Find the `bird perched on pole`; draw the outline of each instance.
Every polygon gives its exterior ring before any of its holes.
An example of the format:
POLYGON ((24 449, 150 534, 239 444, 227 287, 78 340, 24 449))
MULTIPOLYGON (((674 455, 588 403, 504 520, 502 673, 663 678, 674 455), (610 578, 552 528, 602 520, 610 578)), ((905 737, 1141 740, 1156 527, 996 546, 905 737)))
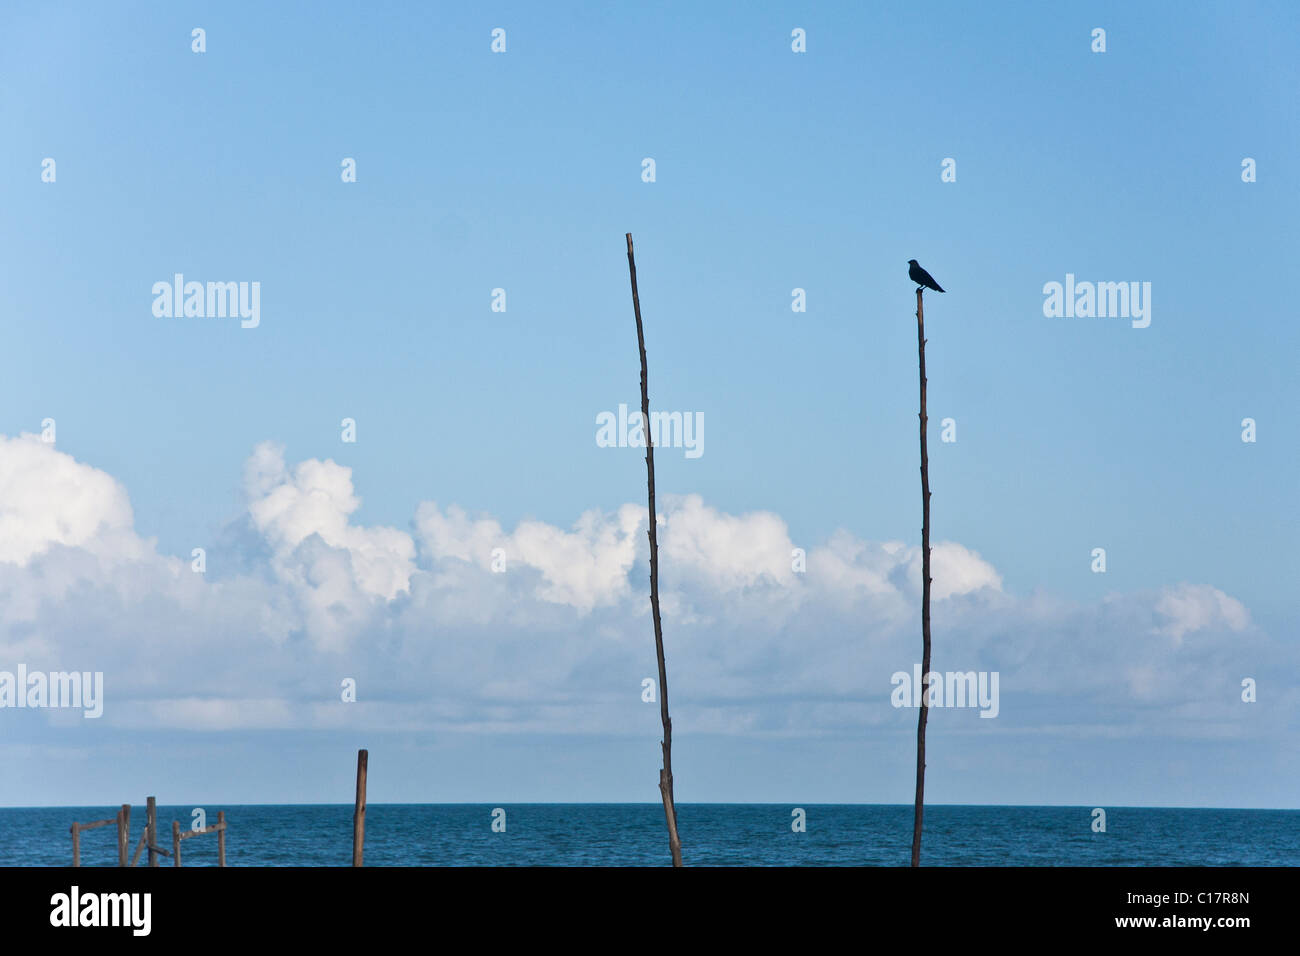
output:
POLYGON ((944 291, 927 271, 919 266, 917 260, 913 259, 909 261, 909 278, 919 286, 931 289, 937 292, 943 293, 944 291))

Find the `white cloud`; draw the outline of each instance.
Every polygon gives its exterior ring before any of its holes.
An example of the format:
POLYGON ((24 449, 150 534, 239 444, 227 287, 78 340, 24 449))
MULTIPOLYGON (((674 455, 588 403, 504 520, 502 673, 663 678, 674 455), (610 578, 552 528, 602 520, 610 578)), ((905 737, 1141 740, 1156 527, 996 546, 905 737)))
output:
POLYGON ((143 554, 147 546, 134 535, 132 510, 125 489, 108 474, 80 463, 34 435, 24 434, 15 438, 0 437, 0 562, 26 565, 33 557, 44 553, 55 544, 81 549, 101 557, 133 559, 143 554))
POLYGON ((637 531, 644 528, 644 510, 627 504, 610 518, 595 511, 584 513, 569 532, 538 521, 522 521, 513 533, 507 535, 494 519, 470 519, 460 508, 450 507, 444 515, 433 502, 425 502, 417 510, 416 526, 427 551, 436 560, 451 558, 491 569, 494 551, 500 548, 507 570, 517 562, 540 573, 542 581, 536 592, 539 598, 587 612, 598 606, 608 606, 628 595, 627 574, 635 559, 637 531))
MULTIPOLYGON (((987 587, 999 592, 1002 588, 1002 580, 994 568, 973 551, 953 542, 940 542, 932 547, 931 558, 932 600, 942 600, 957 595, 968 594, 987 587)), ((918 589, 921 581, 921 549, 916 547, 910 570, 914 573, 918 589)))
POLYGON ((1164 590, 1155 606, 1155 611, 1166 620, 1156 630, 1179 641, 1187 634, 1213 627, 1224 627, 1235 632, 1243 631, 1251 621, 1248 611, 1239 601, 1210 586, 1183 584, 1164 590))
POLYGON ((245 471, 245 491, 249 498, 249 512, 254 524, 274 550, 280 570, 288 578, 315 588, 336 591, 351 586, 363 593, 391 600, 398 592, 408 590, 416 552, 410 535, 389 527, 365 528, 350 524, 348 518, 360 505, 352 484, 351 469, 329 461, 307 460, 290 471, 284 465, 282 449, 265 442, 256 447, 245 471), (337 553, 303 553, 299 547, 314 535, 337 553))
MULTIPOLYGON (((640 504, 583 513, 569 529, 530 519, 507 531, 495 519, 425 502, 415 510, 414 533, 353 523, 359 501, 350 468, 313 459, 289 467, 277 445, 258 444, 244 467, 249 534, 241 572, 210 552, 208 575, 191 574, 188 558, 162 555, 135 534, 127 492, 112 477, 31 437, 0 442, 0 667, 23 660, 32 668, 105 670, 105 723, 194 728, 389 726, 454 730, 640 733, 653 714, 640 703, 641 679, 656 672, 649 613, 646 511, 640 504), (339 701, 341 678, 356 678, 360 704, 339 701), (507 571, 493 573, 493 548, 504 549, 507 571)), ((897 541, 869 542, 841 530, 822 543, 795 544, 783 519, 767 511, 732 516, 691 495, 663 498, 659 524, 664 624, 676 724, 702 730, 793 735, 848 731, 900 719, 888 705, 891 673, 919 659, 920 549, 897 541), (807 573, 792 571, 791 550, 807 547, 807 573)), ((1078 605, 1044 594, 1008 595, 998 571, 973 550, 954 542, 938 542, 933 550, 935 666, 942 670, 999 670, 1003 699, 999 726, 1030 718, 1094 727, 1101 712, 1111 721, 1151 721, 1153 701, 1168 705, 1169 721, 1203 701, 1209 681, 1227 701, 1246 666, 1256 670, 1270 653, 1241 602, 1207 585, 1185 584, 1078 605)))
POLYGON ((783 519, 767 511, 737 516, 726 514, 706 505, 698 494, 668 498, 669 509, 663 520, 663 529, 660 536, 661 563, 673 563, 694 574, 717 590, 728 591, 763 586, 792 586, 796 580, 791 558, 793 546, 783 519))

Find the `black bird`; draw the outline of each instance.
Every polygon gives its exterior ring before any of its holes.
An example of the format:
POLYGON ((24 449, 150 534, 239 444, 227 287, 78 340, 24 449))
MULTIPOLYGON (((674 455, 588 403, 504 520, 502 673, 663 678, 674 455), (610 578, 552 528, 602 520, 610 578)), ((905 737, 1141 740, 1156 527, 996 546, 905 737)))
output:
POLYGON ((909 278, 920 286, 928 288, 941 293, 945 292, 937 283, 929 273, 918 265, 917 260, 913 259, 909 261, 909 278))

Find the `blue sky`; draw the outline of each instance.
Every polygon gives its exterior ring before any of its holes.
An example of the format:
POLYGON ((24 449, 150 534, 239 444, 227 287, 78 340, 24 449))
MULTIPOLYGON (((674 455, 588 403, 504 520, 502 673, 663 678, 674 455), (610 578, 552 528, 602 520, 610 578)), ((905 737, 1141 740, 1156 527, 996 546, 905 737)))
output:
POLYGON ((213 753, 176 799, 346 801, 349 748, 403 754, 403 780, 373 779, 372 800, 655 799, 658 721, 637 695, 655 660, 645 604, 644 532, 619 525, 620 508, 645 504, 640 453, 596 447, 595 415, 640 400, 623 234, 635 237, 654 408, 703 413, 706 453, 658 455, 658 485, 684 534, 663 561, 676 597, 665 617, 680 799, 907 801, 914 713, 888 707, 888 675, 919 653, 907 551, 919 545, 914 298, 905 263, 917 257, 949 292, 926 297, 934 541, 954 543, 952 574, 967 582, 936 610, 935 667, 1002 671, 1000 719, 948 712, 932 726, 930 794, 935 801, 1295 806, 1300 669, 1296 662, 1297 310, 1299 11, 1291 4, 1002 6, 753 3, 456 7, 226 4, 10 5, 0 17, 1 200, 0 434, 12 440, 56 419, 55 446, 5 446, 0 471, 27 491, 0 504, 24 545, 1 548, 0 664, 104 670, 110 699, 95 729, 11 710, 13 757, 65 769, 0 784, 0 804, 119 802, 133 797, 147 753, 213 753), (193 280, 261 282, 261 324, 153 316, 151 286, 178 272, 193 280), (1070 273, 1082 280, 1151 282, 1153 321, 1045 318, 1042 285, 1070 273), (354 669, 369 715, 307 712, 354 669), (338 513, 278 515, 254 506, 324 486, 338 513), (208 572, 179 595, 164 584, 197 546, 208 550, 208 572), (499 540, 520 570, 493 578, 472 544, 499 540), (794 584, 772 555, 789 544, 810 551, 809 580, 794 584), (184 662, 211 661, 236 645, 244 663, 198 679, 184 662), (1260 681, 1257 704, 1233 702, 1244 676, 1260 681), (309 476, 293 469, 327 460, 352 471, 309 476), (957 442, 937 440, 943 417, 957 420, 957 442), (409 583, 401 596, 377 580, 390 571, 409 583), (357 183, 340 182, 342 158, 356 158, 357 183), (1107 549, 1107 573, 1091 573, 1092 548, 1107 549), (507 30, 506 53, 490 52, 492 28, 507 30), (358 441, 340 441, 342 418, 357 420, 358 441), (793 28, 807 30, 807 53, 790 51, 793 28), (206 53, 191 53, 192 28, 206 29, 206 53), (1244 417, 1257 420, 1258 441, 1240 441, 1244 417), (43 158, 57 160, 57 182, 41 182, 43 158), (807 312, 791 312, 793 288, 807 290, 807 312), (492 289, 507 290, 507 311, 490 311, 492 289), (1091 52, 1093 28, 1106 29, 1106 53, 1091 52), (558 540, 592 510, 604 518, 558 540))

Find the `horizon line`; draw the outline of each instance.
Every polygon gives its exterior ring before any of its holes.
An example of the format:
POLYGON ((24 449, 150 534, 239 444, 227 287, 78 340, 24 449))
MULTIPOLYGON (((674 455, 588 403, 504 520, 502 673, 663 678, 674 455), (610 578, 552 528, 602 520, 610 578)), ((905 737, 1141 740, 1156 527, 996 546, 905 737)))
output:
MULTIPOLYGON (((499 806, 636 806, 661 807, 662 803, 653 801, 574 801, 481 800, 475 801, 401 802, 367 801, 367 807, 470 806, 494 805, 499 806)), ((913 803, 851 803, 795 801, 677 801, 679 806, 746 806, 883 807, 914 808, 913 803)), ((1300 807, 1229 807, 1204 805, 1192 806, 1136 805, 1108 804, 1103 807, 1108 810, 1227 810, 1249 812, 1300 812, 1300 807)), ((925 807, 1022 809, 1071 809, 1085 807, 1089 804, 992 804, 927 803, 925 807)), ((222 803, 220 807, 354 807, 353 802, 237 803, 222 803)), ((0 805, 0 810, 43 810, 118 807, 122 804, 98 804, 0 805)), ((218 805, 216 801, 196 802, 191 801, 165 802, 158 801, 156 806, 165 807, 218 805)))

